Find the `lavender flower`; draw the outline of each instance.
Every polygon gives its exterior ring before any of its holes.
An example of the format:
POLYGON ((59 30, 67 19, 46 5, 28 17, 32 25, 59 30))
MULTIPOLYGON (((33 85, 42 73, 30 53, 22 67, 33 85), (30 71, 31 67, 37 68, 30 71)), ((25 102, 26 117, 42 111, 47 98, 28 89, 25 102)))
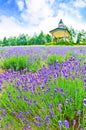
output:
POLYGON ((73 120, 73 125, 77 124, 76 123, 76 120, 73 120))
POLYGON ((39 122, 34 122, 35 125, 39 127, 42 126, 39 122))
POLYGON ((69 123, 66 119, 63 123, 66 128, 69 128, 69 123))
POLYGON ((81 115, 81 110, 78 110, 77 114, 78 112, 78 115, 81 115))
POLYGON ((44 119, 49 120, 50 118, 50 116, 46 115, 46 118, 44 119))
POLYGON ((68 104, 69 100, 70 99, 66 99, 65 103, 68 104))
POLYGON ((53 108, 52 104, 47 105, 50 107, 51 110, 53 108))
POLYGON ((58 103, 58 111, 61 112, 62 110, 62 104, 60 103, 58 103))
POLYGON ((36 120, 40 120, 40 116, 38 114, 35 118, 36 120))
POLYGON ((52 111, 50 111, 50 114, 53 118, 54 116, 54 112, 52 111))
POLYGON ((83 105, 86 106, 86 99, 83 100, 83 105))
POLYGON ((58 123, 61 130, 63 124, 61 120, 58 121, 58 123))

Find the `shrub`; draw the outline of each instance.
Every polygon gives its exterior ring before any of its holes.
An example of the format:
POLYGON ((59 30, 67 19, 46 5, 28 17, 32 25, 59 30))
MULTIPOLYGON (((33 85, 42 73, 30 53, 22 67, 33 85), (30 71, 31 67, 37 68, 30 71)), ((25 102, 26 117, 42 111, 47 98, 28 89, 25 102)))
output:
POLYGON ((26 68, 27 68, 27 63, 29 59, 29 56, 25 56, 21 55, 22 56, 11 56, 7 58, 4 58, 2 61, 2 68, 5 69, 9 69, 18 70, 22 70, 26 68))
POLYGON ((31 57, 33 58, 29 60, 28 65, 28 70, 35 72, 40 68, 42 67, 42 63, 43 64, 40 56, 36 56, 38 57, 31 57))
POLYGON ((45 43, 46 46, 53 45, 55 45, 55 42, 48 42, 50 43, 45 43))
POLYGON ((68 51, 65 55, 65 59, 68 60, 69 59, 74 55, 74 51, 70 51, 69 53, 68 51))
POLYGON ((47 63, 51 64, 55 64, 57 60, 60 64, 61 63, 65 61, 65 58, 62 56, 58 55, 49 55, 47 61, 47 63))
POLYGON ((43 62, 42 64, 41 58, 37 56, 37 59, 36 57, 32 57, 32 59, 28 56, 22 56, 24 55, 18 56, 13 56, 15 55, 8 57, 9 58, 4 58, 0 64, 0 67, 3 69, 8 69, 6 70, 11 69, 12 69, 16 71, 22 70, 27 68, 30 72, 31 71, 36 72, 40 67, 41 69, 43 62))
POLYGON ((59 40, 61 41, 58 41, 54 44, 57 45, 73 45, 73 43, 69 41, 59 40))

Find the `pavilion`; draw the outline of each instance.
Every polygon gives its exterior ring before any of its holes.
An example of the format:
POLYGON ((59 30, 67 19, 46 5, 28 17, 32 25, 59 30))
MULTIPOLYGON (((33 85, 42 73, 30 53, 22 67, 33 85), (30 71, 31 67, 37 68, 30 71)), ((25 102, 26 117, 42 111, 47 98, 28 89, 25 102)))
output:
POLYGON ((58 24, 58 27, 50 31, 50 32, 52 35, 53 36, 58 40, 61 39, 68 40, 70 37, 71 36, 69 31, 65 25, 64 24, 61 18, 58 24))

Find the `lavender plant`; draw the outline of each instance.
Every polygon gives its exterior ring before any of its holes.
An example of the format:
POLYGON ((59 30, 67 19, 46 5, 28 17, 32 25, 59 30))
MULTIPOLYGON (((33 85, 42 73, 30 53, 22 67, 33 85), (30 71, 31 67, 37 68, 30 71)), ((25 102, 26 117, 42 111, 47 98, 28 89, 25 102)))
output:
MULTIPOLYGON (((29 49, 26 46, 23 50, 22 47, 19 48, 6 48, 6 52, 4 54, 3 52, 3 57, 1 60, 5 58, 8 60, 13 54, 16 59, 16 61, 14 57, 12 60, 14 60, 16 65, 15 66, 15 67, 19 66, 23 66, 23 62, 24 64, 29 66, 24 66, 21 72, 19 68, 18 71, 14 71, 18 69, 10 69, 4 73, 0 74, 0 129, 3 130, 7 130, 5 129, 12 130, 28 130, 26 129, 35 130, 68 130, 77 130, 86 129, 86 74, 86 66, 85 59, 77 56, 78 55, 73 54, 73 57, 71 53, 64 54, 67 56, 65 57, 61 56, 57 56, 58 50, 56 50, 56 46, 53 51, 52 47, 46 47, 39 48, 38 46, 37 50, 33 49, 36 47, 33 47, 29 49), (47 59, 50 54, 52 60, 47 61, 47 59), (19 58, 19 62, 17 57, 20 57, 23 55, 24 58, 19 58), (28 72, 28 68, 33 71, 28 72), (26 60, 23 59, 27 56, 26 60), (19 49, 19 50, 17 54, 17 49, 19 49), (55 58, 53 60, 53 58, 55 54, 55 58), (58 59, 57 61, 57 57, 59 57, 58 59)), ((8 62, 13 68, 13 64, 11 65, 10 63, 12 62, 8 62)), ((4 65, 8 65, 6 61, 4 65)))
POLYGON ((85 104, 85 96, 86 92, 84 91, 83 82, 80 78, 76 78, 72 80, 71 76, 68 78, 63 75, 60 74, 59 69, 63 66, 56 62, 56 66, 51 65, 47 68, 44 66, 35 73, 31 72, 30 73, 26 73, 24 69, 21 76, 20 72, 15 72, 11 70, 5 73, 0 75, 1 77, 1 85, 2 90, 3 92, 0 99, 1 104, 0 104, 1 124, 1 128, 7 129, 6 128, 6 127, 14 129, 21 129, 27 127, 27 126, 38 130, 43 129, 47 129, 47 128, 52 130, 54 129, 59 130, 74 129, 74 128, 78 129, 80 128, 79 124, 82 123, 82 126, 85 127, 82 122, 83 116, 83 100, 85 104), (5 88, 2 87, 3 86, 5 86, 5 88), (76 120, 76 124, 75 122, 74 120, 76 120), (80 111, 81 113, 78 112, 80 111))

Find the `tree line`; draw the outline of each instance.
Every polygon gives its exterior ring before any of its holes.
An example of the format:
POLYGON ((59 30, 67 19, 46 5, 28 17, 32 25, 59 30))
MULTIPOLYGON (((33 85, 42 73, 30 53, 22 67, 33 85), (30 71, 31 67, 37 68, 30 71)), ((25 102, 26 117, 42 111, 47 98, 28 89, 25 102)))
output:
POLYGON ((15 37, 11 37, 7 38, 5 36, 1 42, 0 40, 0 44, 3 46, 13 46, 26 45, 45 45, 43 44, 48 43, 52 41, 52 36, 49 34, 44 34, 42 30, 38 36, 36 33, 31 37, 26 34, 25 36, 25 34, 21 34, 17 37, 13 36, 15 37))
MULTIPOLYGON (((54 42, 53 42, 55 38, 53 37, 51 36, 53 35, 48 34, 44 34, 42 30, 37 36, 36 32, 33 36, 28 36, 28 34, 24 35, 26 34, 21 34, 17 37, 13 36, 15 37, 10 37, 8 38, 4 37, 3 40, 0 40, 0 45, 3 46, 12 46, 27 45, 44 45, 50 43, 50 44, 53 43, 54 45, 54 42)), ((86 31, 84 30, 79 31, 75 30, 71 27, 71 28, 68 29, 71 35, 70 40, 69 38, 68 44, 74 45, 77 44, 86 45, 86 31)), ((65 42, 62 43, 62 41, 58 43, 57 41, 57 44, 65 44, 65 42)))

